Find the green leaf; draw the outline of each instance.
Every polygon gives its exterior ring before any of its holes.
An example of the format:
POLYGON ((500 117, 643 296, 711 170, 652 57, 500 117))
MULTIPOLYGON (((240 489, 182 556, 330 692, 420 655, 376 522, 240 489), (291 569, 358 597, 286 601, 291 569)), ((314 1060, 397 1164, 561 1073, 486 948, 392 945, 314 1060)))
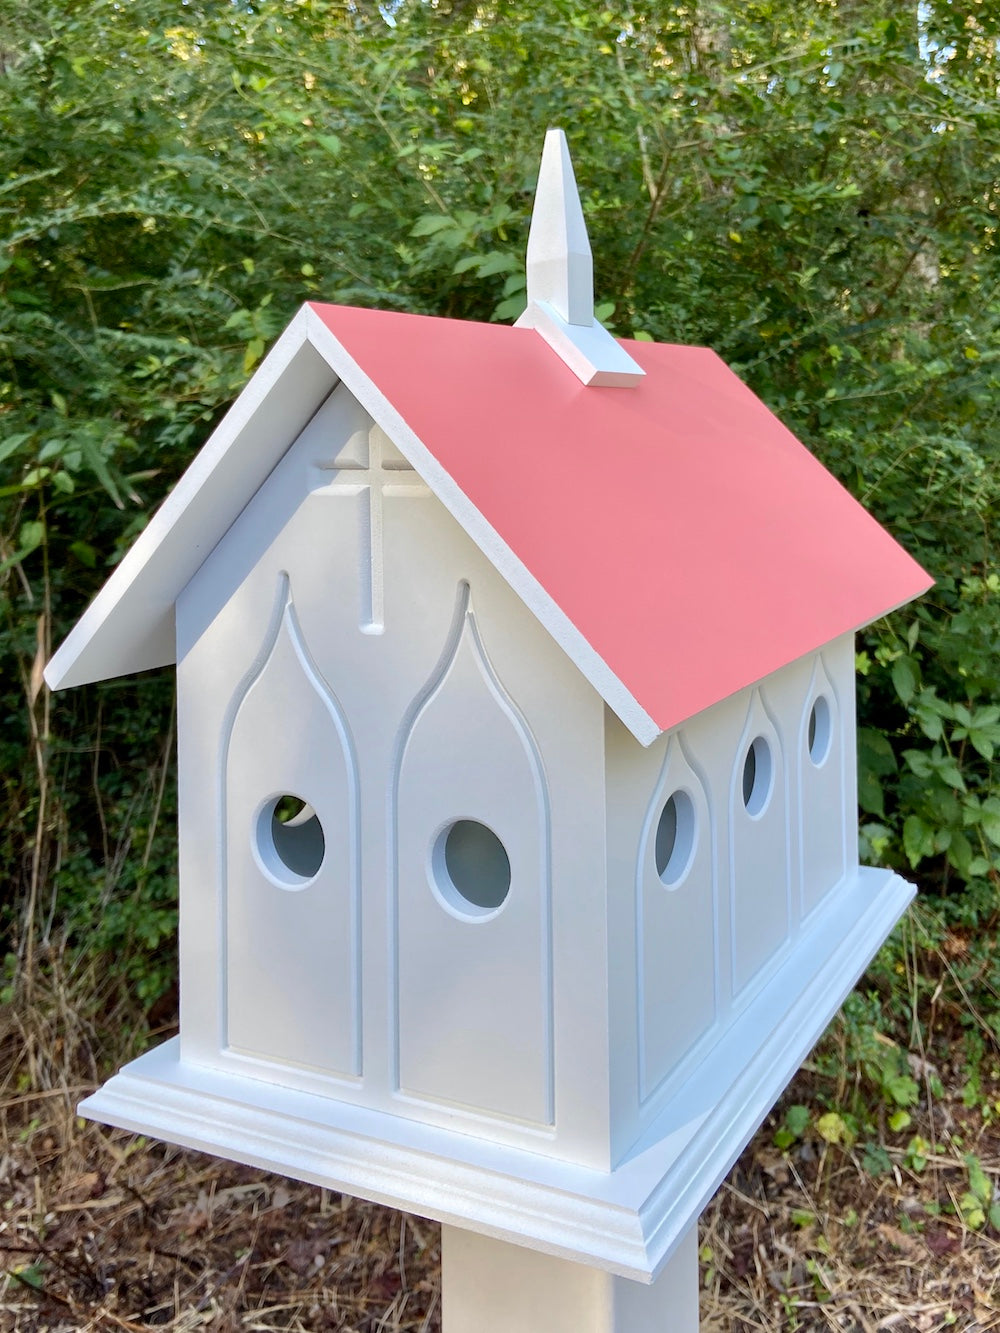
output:
POLYGON ((875 1178, 892 1173, 892 1161, 884 1147, 879 1144, 870 1142, 865 1145, 861 1160, 863 1168, 870 1175, 875 1178))
POLYGON ((456 225, 453 217, 438 215, 425 215, 420 217, 408 233, 412 237, 423 237, 435 234, 447 228, 451 228, 456 225))
POLYGON ((797 1104, 788 1108, 785 1114, 784 1122, 787 1127, 797 1138, 802 1136, 808 1127, 810 1120, 810 1112, 807 1106, 797 1104))
POLYGON ((913 1170, 918 1173, 926 1169, 932 1146, 919 1134, 913 1136, 907 1146, 905 1157, 906 1164, 913 1170))
POLYGON ((988 761, 993 759, 997 742, 1000 738, 1000 729, 994 727, 987 730, 971 727, 968 732, 968 737, 971 743, 978 753, 988 761))
POLYGON ((246 346, 243 359, 243 369, 245 373, 249 373, 261 358, 265 349, 265 340, 259 336, 249 340, 246 346))
POLYGON ((88 433, 81 436, 80 445, 83 458, 100 482, 118 509, 124 506, 117 487, 112 477, 105 460, 95 440, 88 433))
POLYGON ((958 830, 953 830, 947 850, 950 862, 965 878, 970 874, 973 857, 973 848, 968 838, 958 830))
POLYGON ((964 1155, 963 1160, 968 1172, 970 1192, 983 1204, 989 1204, 993 1197, 993 1189, 991 1181, 984 1171, 981 1163, 975 1154, 969 1153, 964 1155))
POLYGON ((482 261, 479 255, 474 254, 464 256, 453 264, 452 273, 458 275, 479 267, 482 261))
POLYGON ((853 1130, 839 1113, 831 1111, 820 1117, 816 1123, 816 1131, 825 1141, 833 1145, 851 1146, 856 1138, 853 1130))
POLYGON ((903 754, 904 761, 915 775, 920 778, 926 779, 931 777, 935 770, 934 763, 932 755, 922 750, 906 750, 903 754))
POLYGON ((884 1090, 898 1106, 905 1108, 916 1104, 919 1099, 919 1087, 911 1076, 899 1073, 890 1073, 883 1080, 883 1086, 884 1090))
POLYGON ((892 664, 892 681, 897 694, 904 706, 911 701, 916 691, 918 682, 918 673, 912 657, 900 657, 892 664))
POLYGON ((966 791, 966 784, 956 760, 946 756, 940 763, 936 765, 936 770, 940 777, 951 787, 956 790, 966 791))
POLYGON ((38 520, 22 523, 19 534, 19 543, 22 553, 26 554, 38 548, 43 542, 45 533, 44 524, 38 520))
POLYGON ((12 456, 31 436, 29 431, 9 436, 0 443, 0 464, 8 458, 12 456))
POLYGON ((895 773, 898 767, 892 746, 885 735, 871 728, 860 728, 858 734, 859 744, 863 752, 867 765, 880 776, 886 776, 895 773))
POLYGON ((513 269, 520 267, 520 261, 509 253, 494 251, 487 254, 481 261, 478 268, 478 277, 483 278, 488 277, 498 273, 509 272, 513 269))
POLYGON ((316 141, 327 153, 336 158, 341 155, 342 145, 340 138, 333 134, 316 135, 316 141))
POLYGON ((916 868, 920 861, 934 853, 934 832, 919 815, 911 814, 906 818, 903 828, 903 840, 904 850, 912 868, 916 868))
POLYGON ((35 1263, 13 1269, 12 1274, 18 1282, 34 1290, 42 1290, 44 1283, 44 1274, 40 1261, 35 1263))
POLYGON ((94 547, 88 543, 82 540, 77 540, 72 543, 69 548, 70 552, 85 566, 92 569, 96 567, 97 561, 97 553, 94 547))
POLYGON ((884 795, 882 786, 874 772, 868 768, 861 768, 858 777, 858 799, 860 807, 866 813, 885 818, 884 795))
POLYGON ((510 297, 498 303, 493 310, 492 318, 497 321, 517 320, 526 308, 526 298, 523 294, 510 297))
POLYGON ((1000 847, 1000 799, 992 797, 984 801, 979 817, 979 822, 987 838, 995 845, 1000 847))

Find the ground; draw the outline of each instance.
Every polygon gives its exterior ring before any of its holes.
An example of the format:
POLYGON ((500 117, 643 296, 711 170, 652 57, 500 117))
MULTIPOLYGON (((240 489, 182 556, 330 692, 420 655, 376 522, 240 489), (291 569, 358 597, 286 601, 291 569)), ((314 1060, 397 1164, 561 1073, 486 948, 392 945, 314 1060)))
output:
MULTIPOLYGON (((112 1330, 307 1330, 311 1333, 433 1333, 440 1328, 439 1231, 434 1223, 80 1121, 72 1109, 98 1078, 66 1085, 65 1066, 80 1067, 79 1053, 64 1059, 57 1014, 41 1038, 12 1012, 6 1014, 2 1074, 0 1332, 99 1333, 112 1330)), ((1000 1241, 987 1216, 1000 1179, 1000 1084, 994 1069, 972 1098, 957 1061, 918 1071, 923 1091, 904 1128, 886 1107, 866 1143, 817 1110, 816 1070, 807 1065, 729 1175, 701 1222, 702 1333, 747 1333, 751 1330, 839 1330, 855 1333, 926 1333, 951 1328, 976 1333, 1000 1328, 1000 1241)))

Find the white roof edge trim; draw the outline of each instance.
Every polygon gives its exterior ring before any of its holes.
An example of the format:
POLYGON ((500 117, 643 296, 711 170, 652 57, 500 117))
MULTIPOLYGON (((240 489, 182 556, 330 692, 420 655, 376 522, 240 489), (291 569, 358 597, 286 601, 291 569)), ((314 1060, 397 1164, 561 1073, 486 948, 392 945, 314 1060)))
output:
MULTIPOLYGON (((134 668, 126 664, 122 672, 92 673, 80 667, 80 658, 95 639, 107 630, 108 622, 143 571, 155 561, 163 545, 191 503, 245 429, 270 391, 276 386, 295 356, 309 340, 307 332, 309 309, 304 305, 294 316, 243 390, 153 516, 45 667, 44 680, 52 690, 128 673, 134 668)), ((169 640, 159 643, 161 626, 158 621, 147 627, 147 635, 157 639, 157 661, 148 661, 146 669, 175 662, 175 645, 171 620, 169 640)))
POLYGON ((644 748, 660 737, 663 731, 451 477, 391 403, 355 361, 317 313, 307 308, 309 337, 344 384, 383 429, 441 501, 602 698, 644 748))

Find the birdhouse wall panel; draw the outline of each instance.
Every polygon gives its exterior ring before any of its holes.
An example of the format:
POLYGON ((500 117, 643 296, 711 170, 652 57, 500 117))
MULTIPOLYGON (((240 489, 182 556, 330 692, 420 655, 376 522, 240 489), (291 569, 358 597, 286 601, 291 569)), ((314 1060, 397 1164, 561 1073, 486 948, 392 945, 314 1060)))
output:
POLYGON ((716 815, 706 787, 687 752, 683 728, 668 740, 659 780, 648 807, 640 841, 636 870, 636 936, 638 943, 639 1097, 644 1103, 714 1023, 718 1013, 717 991, 719 983, 716 815))
POLYGON ((816 659, 801 715, 798 742, 798 776, 800 911, 805 920, 857 863, 856 830, 856 768, 853 636, 845 636, 816 659))
POLYGON ((227 1046, 248 1055, 312 1067, 329 1074, 355 1076, 361 1074, 360 950, 359 807, 358 774, 350 732, 337 699, 317 671, 300 631, 288 579, 278 582, 285 604, 266 658, 238 701, 228 736, 223 734, 223 819, 225 826, 223 968, 227 1046))
POLYGON ((729 784, 729 860, 730 920, 733 995, 737 997, 788 942, 792 928, 791 901, 791 833, 786 752, 773 716, 765 701, 773 694, 780 695, 781 685, 769 691, 753 690, 746 708, 746 719, 734 753, 729 784))
POLYGON ((727 936, 719 923, 720 899, 717 883, 719 822, 709 802, 708 787, 679 732, 670 734, 644 749, 617 718, 608 710, 606 724, 610 990, 613 1040, 611 1049, 613 1161, 621 1161, 661 1102, 672 1071, 685 1065, 699 1045, 711 1040, 718 1014, 718 988, 727 936), (681 793, 681 815, 670 850, 660 822, 669 801, 681 793), (691 837, 686 858, 683 847, 684 837, 691 837), (668 850, 680 852, 672 865, 668 850))
POLYGON ((829 896, 857 862, 854 850, 853 638, 849 635, 689 720, 645 750, 609 711, 606 720, 608 879, 612 1042, 612 1130, 615 1160, 624 1156, 790 952, 810 910, 829 896), (810 717, 818 697, 829 698, 830 712, 822 764, 809 753, 810 717))
MULTIPOLYGON (((551 894, 552 1042, 554 1069, 554 1138, 547 1150, 602 1171, 610 1167, 608 1054, 611 1041, 608 1010, 609 963, 607 937, 609 911, 606 876, 604 742, 604 704, 547 633, 537 633, 538 626, 518 598, 477 553, 477 564, 464 555, 477 626, 492 670, 531 733, 543 773, 549 814, 551 894)), ((461 549, 470 552, 462 536, 461 549)))
MULTIPOLYGON (((400 984, 396 998, 399 1099, 423 1118, 454 1125, 459 1102, 472 1105, 471 1076, 480 1062, 493 1063, 530 1043, 527 1084, 523 1073, 501 1089, 481 1072, 478 1114, 524 1118, 521 1140, 540 1150, 606 1169, 609 1154, 607 1072, 593 1051, 607 1039, 604 855, 603 705, 465 535, 436 505, 409 509, 405 524, 386 525, 386 635, 399 618, 411 618, 406 647, 425 673, 401 722, 398 740, 398 873, 395 921, 400 984), (408 996, 445 991, 456 979, 442 966, 441 940, 484 960, 475 979, 469 972, 469 1004, 482 1004, 484 983, 496 985, 493 1014, 483 1014, 484 1033, 499 1029, 504 1036, 446 1078, 465 1081, 465 1091, 444 1088, 444 1061, 437 1087, 416 1082, 418 1042, 469 1043, 477 1029, 465 1005, 436 1006, 434 1023, 416 1024, 408 996), (498 835, 510 859, 511 893, 496 916, 477 917, 442 891, 432 856, 448 826, 466 818, 498 835), (433 799, 443 808, 432 818, 418 815, 433 799), (419 873, 403 845, 410 840, 420 856, 419 873)), ((491 1122, 490 1137, 513 1136, 517 1125, 491 1122)))
MULTIPOLYGON (((349 393, 333 391, 181 594, 177 604, 179 826, 181 1007, 184 1018, 181 1041, 186 1060, 217 1065, 228 1048, 226 1005, 227 984, 221 964, 226 951, 225 847, 218 831, 225 827, 226 746, 240 699, 274 644, 289 594, 300 617, 304 604, 288 571, 300 572, 302 546, 288 524, 303 507, 318 476, 314 462, 326 458, 331 447, 344 448, 365 422, 349 393)), ((326 532, 327 562, 351 586, 351 563, 361 542, 356 502, 340 524, 326 532)), ((313 1086, 315 1074, 290 1070, 281 1077, 292 1086, 313 1086)), ((262 781, 260 799, 271 786, 262 781)), ((307 1060, 308 1065, 322 1068, 322 1061, 307 1060)))
MULTIPOLYGON (((595 1166, 609 1163, 608 1074, 593 1050, 608 1048, 604 855, 603 703, 491 565, 342 386, 334 391, 185 590, 178 605, 181 779, 188 822, 182 844, 182 995, 185 1058, 453 1128, 490 1123, 490 1137, 595 1166), (512 870, 509 897, 493 916, 462 918, 434 875, 447 851, 440 837, 454 824, 479 824, 500 843, 512 870), (281 793, 309 802, 323 835, 323 868, 304 884, 273 883, 261 863, 260 820, 281 793), (281 947, 282 962, 268 961, 268 947, 281 947), (231 891, 238 862, 242 890, 231 891)), ((451 852, 458 867, 471 852, 461 831, 451 852)))
POLYGON ((458 612, 443 662, 402 735, 396 778, 397 836, 395 840, 398 991, 398 1081, 402 1093, 549 1126, 553 1118, 551 878, 547 789, 535 739, 486 657, 467 583, 460 586, 458 612))

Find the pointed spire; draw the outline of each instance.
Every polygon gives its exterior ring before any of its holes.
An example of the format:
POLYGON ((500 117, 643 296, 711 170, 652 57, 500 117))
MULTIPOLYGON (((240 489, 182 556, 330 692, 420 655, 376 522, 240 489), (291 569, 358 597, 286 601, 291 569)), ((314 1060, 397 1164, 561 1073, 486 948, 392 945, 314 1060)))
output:
POLYGON ((585 385, 626 387, 637 384, 645 373, 594 317, 593 260, 582 209, 564 131, 552 128, 546 133, 529 233, 526 266, 528 305, 516 326, 535 329, 585 385))
POLYGON ((561 129, 549 129, 545 137, 527 245, 527 300, 547 302, 568 324, 591 325, 594 318, 592 253, 565 134, 561 129))

